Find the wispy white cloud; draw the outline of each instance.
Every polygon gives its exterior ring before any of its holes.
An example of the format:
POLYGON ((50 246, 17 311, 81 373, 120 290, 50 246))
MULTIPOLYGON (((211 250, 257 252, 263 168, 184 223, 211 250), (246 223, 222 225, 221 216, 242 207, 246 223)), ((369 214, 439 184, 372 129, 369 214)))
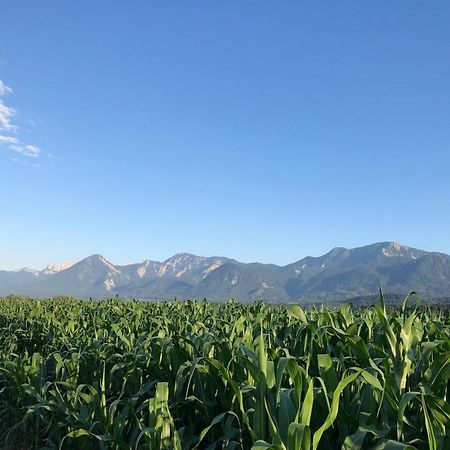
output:
POLYGON ((13 118, 16 114, 16 113, 15 109, 4 104, 2 100, 0 100, 0 129, 2 129, 6 131, 13 131, 17 130, 17 126, 12 124, 11 122, 12 116, 13 118))
POLYGON ((12 89, 10 87, 6 86, 2 80, 0 80, 0 95, 4 95, 10 93, 12 93, 12 89))
POLYGON ((13 158, 13 162, 15 163, 24 165, 29 166, 35 168, 40 168, 41 166, 41 164, 37 163, 32 163, 26 160, 22 160, 17 158, 13 158))
MULTIPOLYGON (((9 149, 18 153, 24 156, 35 157, 35 158, 39 157, 41 150, 36 144, 28 144, 22 143, 20 139, 15 136, 11 136, 11 133, 17 135, 19 128, 17 125, 12 122, 17 113, 13 107, 6 105, 2 99, 0 99, 0 130, 5 134, 0 134, 0 145, 6 145, 9 149)), ((0 96, 5 96, 13 93, 12 89, 1 80, 0 81, 0 96)), ((13 162, 19 162, 18 158, 14 158, 13 162)), ((34 164, 34 167, 39 167, 39 164, 34 164)))
POLYGON ((10 145, 9 147, 10 149, 27 156, 38 157, 41 151, 40 148, 35 145, 29 144, 24 146, 18 145, 10 145))
MULTIPOLYGON (((4 104, 3 100, 0 99, 0 128, 6 131, 12 131, 18 128, 10 122, 13 116, 14 117, 16 113, 15 109, 4 104)), ((12 93, 12 89, 6 85, 4 83, 1 79, 0 81, 0 96, 3 96, 12 93)))
POLYGON ((0 134, 0 144, 18 144, 19 141, 18 140, 16 137, 4 135, 0 134))

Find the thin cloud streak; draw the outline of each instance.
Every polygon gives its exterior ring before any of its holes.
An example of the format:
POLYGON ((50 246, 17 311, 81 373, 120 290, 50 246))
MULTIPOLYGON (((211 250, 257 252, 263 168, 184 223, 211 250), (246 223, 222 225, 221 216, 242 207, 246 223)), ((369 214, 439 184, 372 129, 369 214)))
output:
MULTIPOLYGON (((11 150, 24 156, 38 158, 42 150, 37 145, 33 144, 25 144, 21 142, 19 138, 10 135, 10 133, 17 133, 20 128, 11 121, 17 114, 16 110, 12 107, 5 104, 1 98, 0 100, 0 131, 8 133, 9 134, 0 134, 0 145, 6 145, 11 150)), ((14 91, 1 80, 0 81, 0 96, 4 96, 10 94, 14 91)), ((19 162, 21 161, 14 157, 13 162, 19 162)), ((35 167, 39 167, 39 164, 31 164, 35 167)))
POLYGON ((0 133, 0 144, 18 144, 18 139, 12 136, 1 135, 0 133))
POLYGON ((4 104, 2 100, 0 100, 0 128, 6 131, 13 131, 17 130, 17 126, 12 124, 11 122, 12 116, 13 118, 16 114, 16 113, 15 109, 4 104))
POLYGON ((32 145, 31 144, 23 146, 17 145, 11 145, 8 147, 12 150, 27 156, 36 157, 38 157, 41 151, 36 145, 32 145))
POLYGON ((24 165, 35 168, 37 169, 41 167, 41 164, 37 163, 32 163, 28 161, 24 160, 21 160, 17 158, 13 158, 12 162, 19 164, 24 165))
POLYGON ((12 93, 12 89, 10 87, 6 86, 2 80, 0 80, 0 95, 4 95, 7 94, 12 93))

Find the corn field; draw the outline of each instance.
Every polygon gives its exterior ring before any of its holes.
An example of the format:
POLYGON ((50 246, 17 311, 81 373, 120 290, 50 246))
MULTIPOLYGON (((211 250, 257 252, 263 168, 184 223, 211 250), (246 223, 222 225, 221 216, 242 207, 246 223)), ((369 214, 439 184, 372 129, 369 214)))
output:
POLYGON ((355 309, 346 304, 335 310, 319 306, 305 312, 299 305, 272 306, 261 303, 250 304, 173 301, 155 303, 111 301, 0 299, 0 447, 12 449, 30 448, 53 449, 208 449, 353 450, 450 449, 450 406, 448 402, 450 370, 450 319, 446 309, 413 306, 408 298, 398 308, 387 311, 382 295, 379 304, 366 309, 355 309))

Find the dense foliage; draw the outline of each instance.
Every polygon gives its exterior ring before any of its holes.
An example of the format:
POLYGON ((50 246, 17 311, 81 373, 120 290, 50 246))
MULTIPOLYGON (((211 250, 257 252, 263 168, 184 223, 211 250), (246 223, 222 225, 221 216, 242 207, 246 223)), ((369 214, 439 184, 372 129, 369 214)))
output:
POLYGON ((298 306, 243 305, 233 302, 218 304, 191 301, 150 303, 112 301, 100 302, 62 299, 45 301, 18 299, 0 300, 0 445, 7 448, 214 449, 388 449, 450 449, 450 406, 447 402, 450 372, 450 322, 447 312, 438 308, 400 308, 387 312, 383 300, 376 306, 358 311, 344 304, 338 311, 317 307, 305 312, 298 306))

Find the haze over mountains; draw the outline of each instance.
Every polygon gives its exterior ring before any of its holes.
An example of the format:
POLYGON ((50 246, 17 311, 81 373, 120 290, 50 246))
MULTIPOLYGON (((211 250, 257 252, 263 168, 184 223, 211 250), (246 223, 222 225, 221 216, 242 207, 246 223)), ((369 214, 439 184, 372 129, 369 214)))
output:
POLYGON ((337 247, 321 257, 307 257, 286 266, 256 263, 245 264, 226 257, 205 257, 184 253, 177 254, 163 262, 148 260, 138 263, 121 266, 113 264, 100 255, 92 255, 77 263, 67 262, 47 266, 44 270, 38 271, 26 268, 14 271, 0 271, 0 295, 14 294, 41 297, 68 295, 83 298, 88 297, 105 298, 117 295, 123 298, 158 299, 177 298, 206 298, 214 300, 233 298, 240 300, 253 300, 262 299, 275 302, 312 299, 335 300, 376 294, 380 283, 386 293, 403 294, 416 289, 424 298, 435 298, 450 297, 450 255, 411 248, 392 242, 383 242, 352 249, 337 247))

